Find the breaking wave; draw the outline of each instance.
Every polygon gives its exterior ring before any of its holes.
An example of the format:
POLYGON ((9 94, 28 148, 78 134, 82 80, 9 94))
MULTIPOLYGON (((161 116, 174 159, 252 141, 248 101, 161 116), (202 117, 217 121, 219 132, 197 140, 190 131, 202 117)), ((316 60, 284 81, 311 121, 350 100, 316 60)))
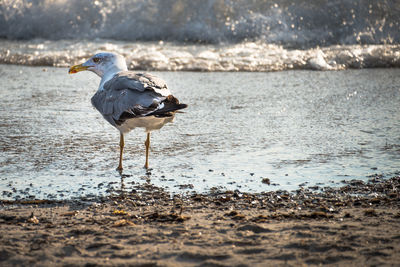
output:
POLYGON ((9 39, 31 39, 40 38, 52 40, 71 39, 88 39, 97 38, 127 41, 148 41, 195 42, 215 44, 223 42, 234 43, 252 41, 260 41, 294 48, 342 44, 395 44, 400 42, 400 1, 392 0, 373 1, 369 0, 340 0, 336 1, 324 0, 300 0, 296 1, 282 0, 206 0, 202 1, 180 0, 95 0, 91 1, 71 0, 2 0, 0 4, 0 38, 9 39))

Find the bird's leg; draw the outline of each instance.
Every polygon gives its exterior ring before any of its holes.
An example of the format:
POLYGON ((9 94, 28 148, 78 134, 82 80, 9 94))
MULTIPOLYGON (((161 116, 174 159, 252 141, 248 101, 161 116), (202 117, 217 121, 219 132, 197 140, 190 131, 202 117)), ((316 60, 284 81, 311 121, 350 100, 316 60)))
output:
POLYGON ((143 166, 147 169, 149 168, 148 159, 149 155, 150 139, 150 132, 147 133, 147 138, 145 142, 146 150, 146 157, 145 166, 143 166))
POLYGON ((120 133, 120 153, 119 164, 117 168, 118 171, 122 172, 123 169, 122 164, 123 155, 124 141, 124 137, 123 133, 120 133))

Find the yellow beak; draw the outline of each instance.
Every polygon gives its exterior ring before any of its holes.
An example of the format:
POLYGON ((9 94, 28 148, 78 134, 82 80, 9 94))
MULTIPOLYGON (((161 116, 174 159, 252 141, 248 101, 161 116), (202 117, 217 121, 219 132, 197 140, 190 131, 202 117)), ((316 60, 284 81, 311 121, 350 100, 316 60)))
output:
POLYGON ((71 74, 72 74, 82 71, 86 70, 91 66, 82 66, 82 64, 78 64, 80 65, 75 65, 71 67, 70 68, 68 73, 71 74))

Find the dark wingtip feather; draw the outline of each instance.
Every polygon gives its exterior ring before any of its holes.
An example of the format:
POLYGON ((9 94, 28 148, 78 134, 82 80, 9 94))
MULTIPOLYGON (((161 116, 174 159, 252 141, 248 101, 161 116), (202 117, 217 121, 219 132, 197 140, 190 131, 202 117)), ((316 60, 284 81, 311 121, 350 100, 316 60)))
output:
POLYGON ((170 116, 174 114, 171 114, 181 109, 183 109, 187 107, 187 104, 183 104, 165 101, 164 103, 164 107, 163 108, 149 114, 147 115, 150 116, 158 116, 156 117, 170 116))
POLYGON ((183 109, 188 107, 188 105, 186 104, 178 104, 179 108, 177 109, 183 109))

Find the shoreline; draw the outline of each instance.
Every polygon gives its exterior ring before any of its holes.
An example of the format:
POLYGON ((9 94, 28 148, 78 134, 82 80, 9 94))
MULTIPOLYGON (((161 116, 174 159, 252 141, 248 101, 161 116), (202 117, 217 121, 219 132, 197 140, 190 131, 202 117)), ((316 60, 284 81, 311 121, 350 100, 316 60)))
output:
POLYGON ((94 201, 67 201, 51 202, 44 200, 31 201, 24 204, 1 200, 0 219, 0 262, 2 266, 17 266, 29 264, 33 266, 61 266, 70 265, 85 266, 225 266, 314 265, 318 264, 348 266, 356 264, 365 266, 382 265, 394 265, 400 261, 400 175, 385 180, 377 176, 365 183, 358 180, 348 181, 347 185, 337 188, 326 187, 319 191, 300 189, 293 193, 285 191, 275 191, 256 194, 229 191, 171 197, 169 193, 160 188, 143 184, 141 189, 134 192, 122 192, 94 201))
POLYGON ((24 66, 59 67, 67 67, 81 62, 83 58, 90 58, 95 51, 111 51, 118 52, 126 58, 129 70, 154 71, 224 72, 272 72, 294 70, 308 70, 335 71, 353 69, 386 68, 400 68, 400 60, 398 56, 400 49, 400 44, 334 44, 326 46, 298 47, 286 47, 282 45, 257 41, 250 41, 235 43, 211 44, 203 44, 164 42, 126 42, 107 39, 91 40, 57 40, 35 39, 27 41, 0 39, 0 44, 4 47, 0 52, 0 64, 12 64, 24 66), (80 49, 76 50, 77 45, 80 49))

